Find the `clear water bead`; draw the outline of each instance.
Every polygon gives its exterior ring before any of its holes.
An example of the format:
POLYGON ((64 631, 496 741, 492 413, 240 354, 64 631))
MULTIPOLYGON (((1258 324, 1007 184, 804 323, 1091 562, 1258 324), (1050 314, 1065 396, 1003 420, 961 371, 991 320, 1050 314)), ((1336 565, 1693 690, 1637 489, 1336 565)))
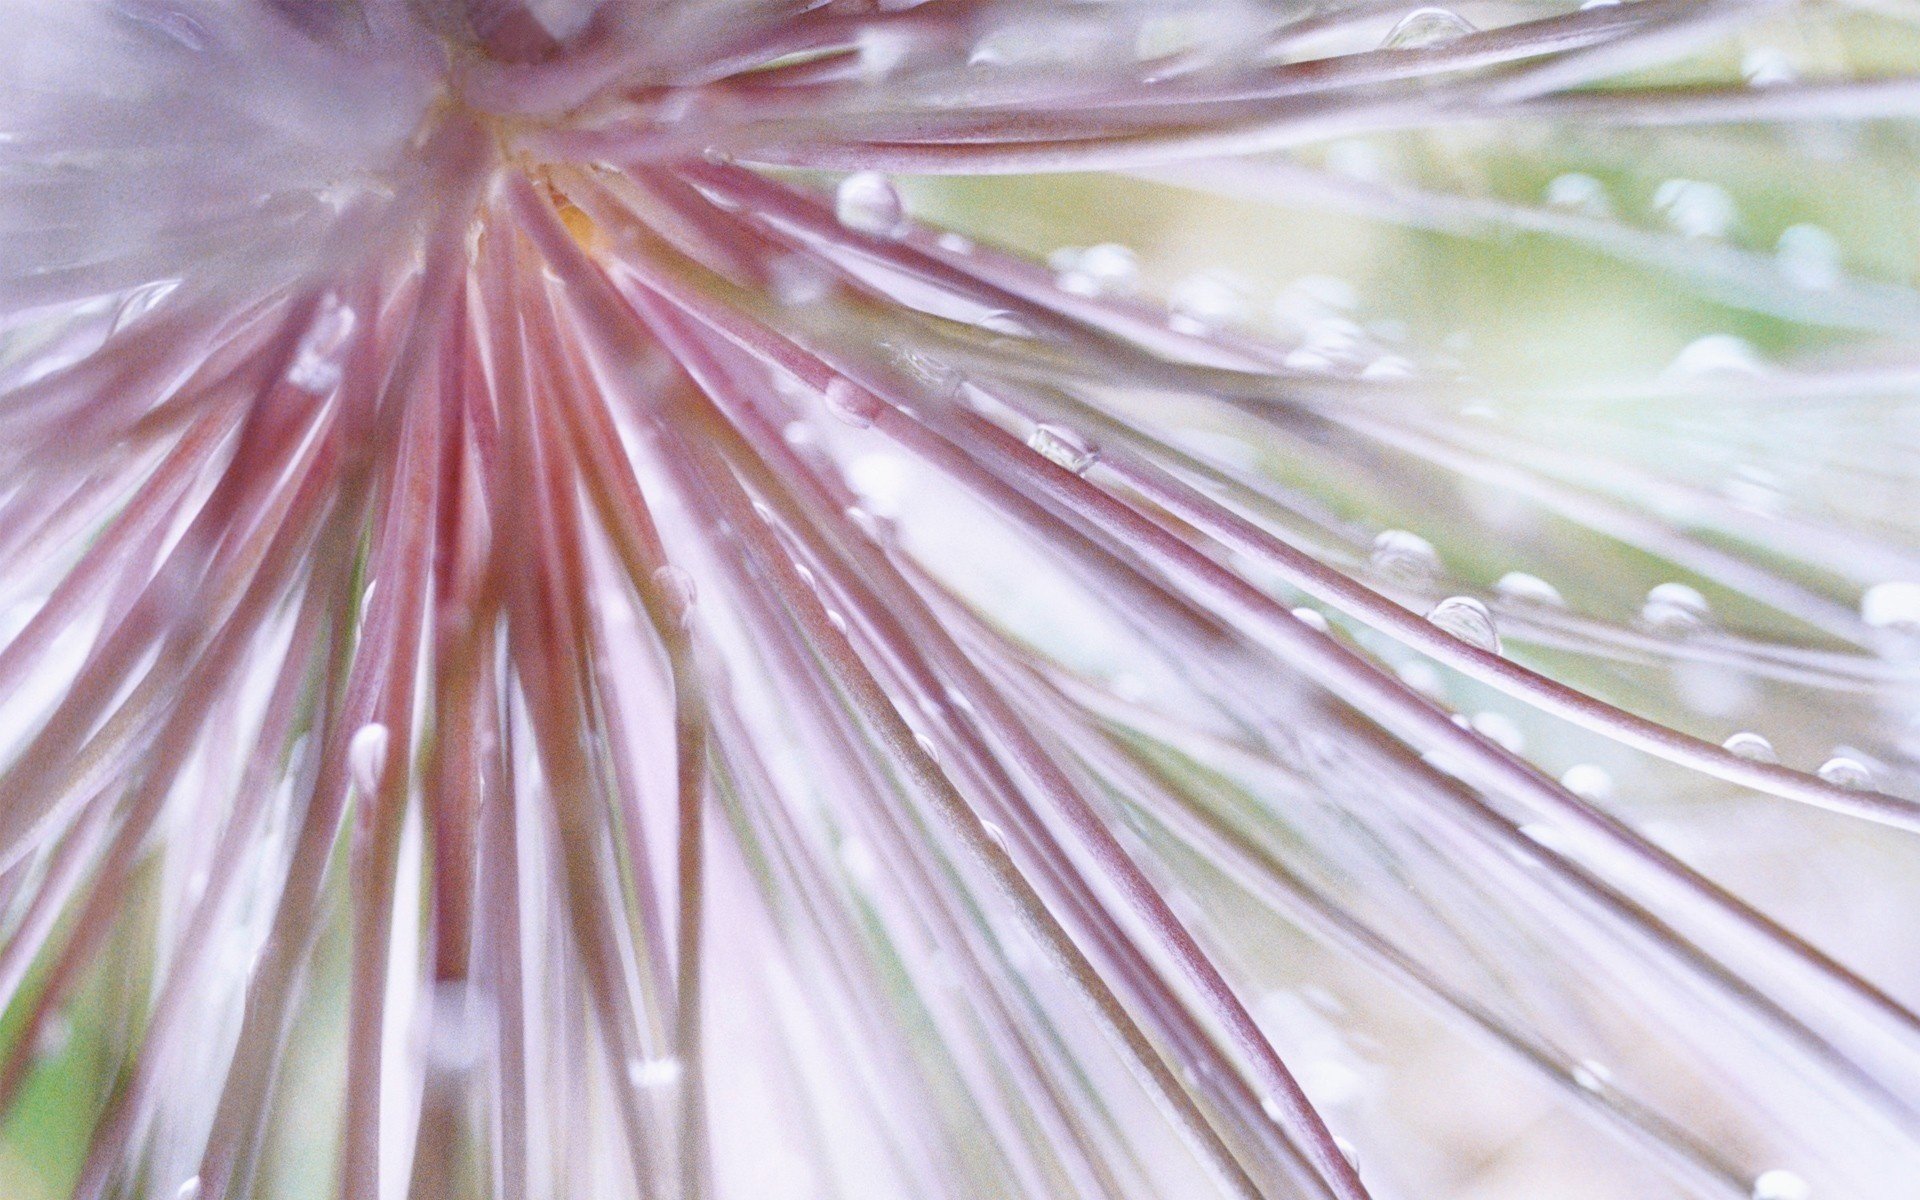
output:
POLYGON ((652 1090, 668 1087, 678 1082, 684 1073, 683 1063, 675 1056, 650 1059, 635 1058, 629 1061, 627 1067, 630 1083, 638 1089, 652 1090))
POLYGON ((1444 46, 1476 31, 1476 27, 1449 8, 1431 6, 1418 8, 1410 12, 1397 23, 1382 41, 1381 48, 1391 50, 1421 50, 1444 46))
POLYGON ((1741 72, 1744 80, 1751 87, 1773 87, 1797 82, 1801 76, 1789 55, 1779 47, 1759 46, 1748 50, 1742 59, 1741 72))
POLYGON ((1695 631, 1710 623, 1712 614, 1709 604, 1699 591, 1687 585, 1670 582, 1657 585, 1649 591, 1640 613, 1642 622, 1654 631, 1667 634, 1681 634, 1695 631))
POLYGON ((884 173, 863 171, 848 176, 837 185, 835 196, 835 213, 842 225, 856 231, 884 237, 893 237, 903 232, 905 217, 904 203, 895 184, 884 173))
POLYGON ((1787 1169, 1775 1168, 1763 1172, 1755 1178, 1751 1192, 1752 1200, 1811 1200, 1812 1190, 1807 1181, 1797 1173, 1787 1169))
POLYGON ((1663 182, 1656 190, 1653 202, 1655 209, 1663 213, 1669 225, 1683 236, 1698 238, 1718 238, 1726 236, 1738 221, 1738 209, 1730 194, 1719 185, 1702 181, 1676 178, 1663 182))
POLYGON ((1406 530, 1385 530, 1374 538, 1368 559, 1372 568, 1382 574, 1401 582, 1415 583, 1424 581, 1438 572, 1440 565, 1438 554, 1427 540, 1406 530))
POLYGON ((1606 217, 1612 214, 1612 205, 1604 184, 1598 179, 1585 173, 1571 172, 1556 176, 1546 185, 1545 200, 1549 205, 1594 217, 1606 217))
POLYGON ((1092 467, 1098 458, 1097 450, 1074 432, 1054 424, 1042 423, 1034 427, 1027 440, 1029 447, 1054 464, 1075 474, 1082 474, 1092 467))
POLYGON ((345 350, 357 323, 355 310, 329 293, 323 301, 313 323, 301 340, 286 375, 287 381, 295 387, 315 395, 323 396, 332 392, 343 379, 345 350))
POLYGON ((1138 257, 1132 249, 1117 243, 1102 243, 1094 246, 1061 254, 1053 264, 1057 272, 1056 283, 1062 290, 1076 295, 1096 296, 1128 292, 1137 284, 1139 276, 1138 257))
POLYGON ((1842 252, 1838 241, 1829 231, 1817 225, 1803 223, 1790 226, 1782 232, 1776 244, 1775 259, 1780 272, 1798 286, 1812 290, 1826 290, 1837 286, 1843 278, 1842 252))
POLYGON ((693 612, 697 598, 697 584, 691 573, 681 566, 669 563, 657 569, 652 576, 652 581, 660 590, 670 614, 682 630, 689 628, 693 620, 693 612))
POLYGON ((1871 788, 1873 782, 1872 773, 1866 765, 1857 759, 1845 754, 1836 754, 1822 763, 1817 772, 1820 779, 1834 786, 1850 789, 1865 790, 1871 788))
POLYGON ((386 725, 375 722, 362 725, 350 739, 347 755, 351 779, 358 794, 364 798, 376 795, 386 770, 390 739, 390 731, 386 725))
POLYGON ((1493 590, 1502 599, 1513 603, 1558 608, 1565 606, 1564 598, 1553 585, 1538 577, 1524 572, 1508 572, 1495 582, 1493 590))
POLYGON ((855 428, 865 429, 871 426, 881 407, 879 399, 866 389, 843 377, 837 376, 828 382, 823 392, 825 407, 840 421, 855 428))
POLYGON ((1724 749, 1737 757, 1760 763, 1778 763, 1778 755, 1770 740, 1760 734, 1749 731, 1739 731, 1728 737, 1722 744, 1724 749))
POLYGON ((1561 777, 1561 784, 1576 796, 1589 800, 1604 800, 1610 797, 1613 791, 1613 779, 1607 771, 1597 765, 1584 763, 1571 766, 1561 777))
POLYGON ((1471 597, 1455 596, 1441 600, 1426 615, 1426 619, 1433 625, 1461 641, 1489 653, 1500 654, 1501 645, 1492 615, 1483 602, 1471 597))
POLYGON ((203 1193, 203 1185, 199 1175, 194 1175, 183 1182, 175 1193, 174 1200, 199 1200, 203 1193))
POLYGON ((1760 376, 1767 373, 1767 364, 1754 347, 1744 339, 1732 334, 1710 334, 1694 340, 1682 348, 1662 374, 1664 379, 1681 381, 1716 377, 1743 376, 1760 376))
POLYGON ((1920 632, 1920 582, 1904 581, 1888 581, 1873 585, 1863 593, 1860 604, 1860 614, 1865 624, 1877 628, 1895 628, 1920 632))
POLYGON ((1316 609, 1305 607, 1297 607, 1290 610, 1292 616, 1308 627, 1322 633, 1330 632, 1330 624, 1326 616, 1316 609))

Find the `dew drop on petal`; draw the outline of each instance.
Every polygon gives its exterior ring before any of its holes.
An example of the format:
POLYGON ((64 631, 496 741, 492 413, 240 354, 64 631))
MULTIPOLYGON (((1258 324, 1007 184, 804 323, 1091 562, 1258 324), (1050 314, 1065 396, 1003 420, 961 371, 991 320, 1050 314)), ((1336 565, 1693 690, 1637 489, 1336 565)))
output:
POLYGON ((1711 608, 1703 595, 1696 589, 1680 583, 1669 582, 1657 585, 1649 591, 1640 611, 1641 622, 1654 631, 1665 634, 1683 634, 1699 630, 1711 622, 1711 608))
POLYGON ((1596 765, 1583 763, 1569 767, 1561 777, 1561 784, 1576 796, 1589 800, 1604 800, 1610 797, 1613 791, 1613 781, 1608 771, 1596 765))
POLYGON ((1730 194, 1717 184, 1690 179, 1668 179, 1656 189, 1653 204, 1675 231, 1689 238, 1718 238, 1726 236, 1738 221, 1738 209, 1730 194))
POLYGON ((1348 1139, 1335 1135, 1333 1139, 1336 1147, 1347 1162, 1357 1173, 1359 1169, 1359 1156, 1357 1147, 1348 1139))
POLYGON ((1487 711, 1474 714, 1467 723, 1469 728, 1510 753, 1519 754, 1525 750, 1525 736, 1518 724, 1502 713, 1487 711))
POLYGON ((1034 427, 1028 438, 1029 447, 1054 464, 1075 474, 1083 474, 1094 465, 1098 457, 1097 450, 1071 430, 1048 423, 1040 423, 1034 427))
POLYGON ((1422 582, 1438 572, 1440 565, 1438 554, 1427 540, 1408 531, 1394 529, 1384 531, 1375 537, 1370 551, 1369 562, 1373 569, 1397 581, 1411 583, 1422 582))
POLYGON ((669 563, 653 572, 652 581, 660 590, 669 612, 682 630, 689 628, 693 620, 693 612, 697 597, 697 584, 691 573, 683 567, 669 563))
POLYGON ((1839 284, 1843 276, 1842 253, 1837 239, 1821 226, 1803 223, 1790 226, 1782 232, 1776 244, 1775 259, 1780 272, 1794 283, 1809 290, 1828 290, 1839 284))
POLYGON ((1381 44, 1381 49, 1398 50, 1419 50, 1443 46, 1475 32, 1475 27, 1454 11, 1444 7, 1430 6, 1415 9, 1402 18, 1385 37, 1381 44))
POLYGON ((1591 1092, 1600 1092, 1606 1090, 1611 1082, 1611 1072, 1605 1065, 1593 1060, 1582 1060, 1572 1069, 1571 1076, 1575 1084, 1584 1090, 1591 1092))
POLYGON ((1789 55, 1777 46, 1758 46, 1747 51, 1741 62, 1742 77, 1750 87, 1771 87, 1798 82, 1800 74, 1789 55))
POLYGON ((384 724, 373 722, 361 726, 351 737, 347 755, 351 778, 355 788, 362 797, 370 797, 376 794, 386 771, 390 737, 389 728, 384 724))
POLYGON ((1685 346, 1663 372, 1662 377, 1669 380, 1683 380, 1735 376, 1760 376, 1767 373, 1767 365, 1752 345, 1744 339, 1731 334, 1712 334, 1696 339, 1685 346))
POLYGON ((1739 731, 1728 737, 1722 744, 1724 749, 1731 754, 1750 761, 1765 763, 1778 763, 1778 755, 1770 740, 1758 733, 1750 731, 1739 731))
POLYGON ((1819 766, 1817 773, 1819 778, 1832 785, 1843 788, 1861 790, 1870 789, 1873 781, 1870 769, 1856 758, 1843 754, 1835 754, 1819 766))
POLYGON ((636 1058, 628 1060, 627 1069, 630 1083, 635 1087, 646 1090, 655 1090, 671 1086, 679 1081, 684 1071, 681 1061, 674 1056, 648 1059, 636 1058))
POLYGON ((355 311, 330 294, 323 301, 313 323, 301 340, 287 372, 287 381, 295 387, 315 395, 329 395, 339 384, 343 378, 345 350, 358 320, 355 311))
POLYGON ((1888 581, 1873 585, 1864 591, 1860 604, 1860 612, 1863 622, 1872 627, 1920 630, 1920 582, 1906 581, 1888 581))
POLYGON ((873 393, 844 377, 837 376, 828 382, 823 392, 825 406, 837 419, 850 426, 863 429, 870 427, 881 406, 881 402, 873 393))
POLYGON ((1290 610, 1292 615, 1303 624, 1321 633, 1330 632, 1330 624, 1327 618, 1318 610, 1307 607, 1297 607, 1290 610))
POLYGON ((182 1183, 175 1193, 174 1200, 199 1200, 203 1193, 201 1178, 196 1175, 189 1178, 182 1183))
POLYGON ((1755 1178, 1751 1191, 1752 1200, 1811 1200, 1812 1190, 1807 1181, 1797 1173, 1783 1168, 1774 1168, 1763 1172, 1755 1178))
POLYGON ((1426 619, 1433 625, 1461 641, 1482 650, 1496 654, 1500 652, 1500 642, 1492 615, 1483 602, 1471 597, 1455 596, 1441 600, 1426 615, 1426 619))
POLYGON ((1244 286, 1231 277, 1219 271, 1201 271, 1175 283, 1168 296, 1168 305, 1174 315, 1170 323, 1179 333, 1198 334, 1245 320, 1249 308, 1244 286))
POLYGON ((1598 179, 1585 173, 1571 172, 1558 175, 1548 183, 1545 193, 1545 201, 1551 206, 1576 212, 1593 217, 1604 217, 1612 214, 1612 205, 1604 184, 1598 179))
POLYGON ((1134 251, 1124 245, 1109 242, 1061 253, 1049 259, 1057 272, 1056 283, 1063 291, 1084 296, 1100 296, 1127 292, 1137 284, 1139 275, 1138 258, 1134 251))
POLYGON ((855 231, 885 237, 897 236, 903 229, 905 214, 904 204, 896 185, 883 173, 863 170, 848 176, 837 185, 835 196, 835 213, 842 225, 855 231))
POLYGON ((1003 851, 1007 851, 1009 847, 1007 836, 1003 828, 994 821, 982 819, 980 823, 982 830, 989 840, 1003 851))
POLYGON ((1538 577, 1524 572, 1509 572, 1497 579, 1493 589, 1500 598, 1513 603, 1558 608, 1566 606, 1563 597, 1553 585, 1538 577))

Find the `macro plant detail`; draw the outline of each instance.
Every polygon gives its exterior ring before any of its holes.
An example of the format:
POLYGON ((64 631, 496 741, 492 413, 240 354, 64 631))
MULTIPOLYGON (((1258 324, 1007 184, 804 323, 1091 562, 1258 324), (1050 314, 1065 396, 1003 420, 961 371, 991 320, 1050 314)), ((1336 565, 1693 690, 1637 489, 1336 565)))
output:
POLYGON ((0 1190, 26 1197, 1267 1197, 1593 1196, 1901 1200, 1920 1176, 1920 945, 1910 929, 1920 817, 1920 541, 1912 174, 1920 12, 1899 0, 1510 2, 1447 8, 1241 0, 0 0, 0 1190), (1173 272, 1181 237, 1263 211, 1248 257, 1324 249, 1308 210, 1353 223, 1395 286, 1438 295, 1431 319, 1384 316, 1340 278, 1298 278, 1255 317, 1245 271, 1173 272), (1533 343, 1619 341, 1580 294, 1638 297, 1681 344, 1658 372, 1572 370, 1533 343), (1476 319, 1515 338, 1513 362, 1457 330, 1476 319), (1527 290, 1563 305, 1534 318, 1486 298, 1527 290), (1042 248, 1062 226, 1138 232, 1042 248))

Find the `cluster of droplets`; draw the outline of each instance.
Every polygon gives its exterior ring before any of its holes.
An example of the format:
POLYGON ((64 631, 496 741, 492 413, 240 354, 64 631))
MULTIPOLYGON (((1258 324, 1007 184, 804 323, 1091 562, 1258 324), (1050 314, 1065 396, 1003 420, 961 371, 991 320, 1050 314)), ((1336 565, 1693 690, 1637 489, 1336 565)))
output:
POLYGON ((1138 255, 1128 246, 1109 242, 1086 247, 1064 247, 1049 256, 1049 265, 1054 270, 1056 287, 1069 294, 1088 297, 1127 294, 1138 284, 1140 271, 1138 255))
POLYGON ((329 293, 323 300, 312 324, 300 341, 286 375, 287 381, 295 387, 317 396, 327 395, 339 386, 343 376, 345 352, 357 323, 356 311, 329 293))

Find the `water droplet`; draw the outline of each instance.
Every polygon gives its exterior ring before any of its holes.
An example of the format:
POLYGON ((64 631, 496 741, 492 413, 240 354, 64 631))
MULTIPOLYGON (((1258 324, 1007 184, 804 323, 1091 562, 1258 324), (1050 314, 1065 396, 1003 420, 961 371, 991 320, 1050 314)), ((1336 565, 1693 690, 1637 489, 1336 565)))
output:
POLYGON ((981 827, 987 838, 1003 851, 1007 851, 1009 847, 1008 838, 1003 828, 995 822, 984 818, 980 822, 981 827))
POLYGON ((1392 50, 1421 50, 1444 46, 1474 32, 1475 27, 1452 10, 1444 7, 1422 7, 1411 11, 1396 24, 1381 43, 1381 48, 1392 50))
POLYGON ((1609 773, 1598 765, 1582 763, 1569 767, 1561 778, 1562 785, 1575 795, 1588 800, 1605 800, 1613 794, 1613 781, 1609 773))
POLYGON ((1384 354, 1370 362, 1360 373, 1361 379, 1402 379, 1414 377, 1415 372, 1415 364, 1403 356, 1392 354, 1384 354))
POLYGON ((1169 326, 1179 332, 1198 335, 1225 325, 1245 321, 1248 303, 1244 287, 1232 277, 1217 271, 1203 271, 1187 277, 1174 285, 1168 296, 1168 305, 1174 314, 1169 326))
POLYGON ((1872 788, 1873 778, 1870 769, 1857 759, 1845 754, 1836 754, 1821 764, 1817 772, 1820 779, 1837 787, 1859 790, 1872 788))
POLYGON ((322 301, 313 323, 301 340, 286 375, 288 382, 297 388, 315 395, 328 395, 340 384, 344 371, 344 351, 357 323, 357 315, 351 307, 341 303, 334 295, 328 294, 322 301))
POLYGON ((1743 56, 1741 66, 1742 76, 1748 85, 1756 88, 1776 86, 1798 82, 1800 73, 1789 55, 1779 47, 1759 46, 1751 49, 1743 56))
POLYGON ((1810 1200, 1813 1191, 1806 1180, 1796 1172, 1780 1168, 1774 1168, 1765 1171, 1755 1178, 1751 1192, 1752 1200, 1810 1200))
POLYGON ((1653 201, 1654 207, 1663 213, 1669 225, 1685 237, 1720 238, 1729 233, 1738 220, 1738 209, 1729 193, 1717 184, 1687 179, 1669 179, 1658 186, 1653 201))
POLYGON ((1102 243, 1082 250, 1076 250, 1058 256, 1058 261, 1050 260, 1058 273, 1056 283, 1063 290, 1076 295, 1095 296, 1122 293, 1132 289, 1139 279, 1138 257, 1132 249, 1117 243, 1102 243))
POLYGON ((1472 597, 1454 596, 1442 600, 1427 613, 1426 618, 1433 625, 1457 639, 1479 649, 1496 654, 1500 653, 1500 643, 1492 615, 1482 602, 1472 597))
POLYGON ((1467 723, 1470 728, 1510 753, 1519 754, 1525 749, 1525 735, 1517 724, 1510 718, 1499 712, 1485 711, 1473 715, 1467 723))
POLYGON ((1612 215, 1612 204, 1604 184, 1593 176, 1584 173, 1572 172, 1556 176, 1548 183, 1544 198, 1550 206, 1569 210, 1593 217, 1606 217, 1612 215))
POLYGON ((1828 290, 1838 285, 1843 278, 1842 252, 1837 239, 1827 230, 1817 225, 1803 223, 1790 226, 1782 231, 1776 245, 1776 263, 1781 273, 1794 283, 1809 290, 1828 290))
POLYGON ((1271 1121, 1278 1124, 1285 1120, 1285 1110, 1275 1098, 1269 1095, 1263 1095, 1260 1102, 1262 1111, 1271 1121))
POLYGON ((834 416, 847 425, 862 429, 870 427, 882 406, 880 399, 866 389, 843 377, 835 376, 825 387, 823 397, 825 405, 834 416))
POLYGON ((1326 616, 1316 609, 1305 607, 1297 607, 1290 610, 1292 615, 1302 623, 1319 632, 1326 633, 1330 631, 1330 624, 1326 616))
POLYGON ((387 767, 390 733, 387 726, 378 722, 362 725, 351 737, 347 754, 351 780, 360 797, 371 798, 376 794, 387 767))
POLYGON ((1888 581, 1873 585, 1864 591, 1860 604, 1861 618, 1867 625, 1878 628, 1893 628, 1910 631, 1920 631, 1920 582, 1904 581, 1888 581))
POLYGON ((189 1178, 182 1183, 175 1193, 174 1200, 199 1200, 203 1192, 203 1188, 200 1176, 196 1175, 189 1178))
POLYGON ((1767 365, 1752 345, 1738 336, 1727 334, 1713 334, 1696 339, 1685 346, 1663 372, 1661 377, 1671 380, 1682 380, 1734 376, 1759 376, 1767 374, 1767 365))
POLYGON ((774 260, 768 267, 768 286, 775 299, 784 307, 805 307, 823 299, 832 291, 833 279, 820 263, 800 255, 787 255, 774 260))
POLYGON ((637 1088, 653 1090, 672 1086, 680 1080, 684 1072, 683 1064, 677 1057, 667 1057, 648 1059, 635 1058, 628 1061, 627 1068, 630 1082, 637 1088))
POLYGON ((1500 577, 1494 585, 1494 591, 1502 599, 1511 603, 1560 608, 1566 606, 1563 597, 1553 585, 1538 577, 1524 572, 1509 572, 1500 577))
POLYGON ((1599 1092, 1607 1089, 1611 1082, 1611 1072, 1605 1065, 1593 1060, 1582 1060, 1572 1069, 1571 1076, 1576 1085, 1589 1092, 1599 1092))
POLYGON ((962 255, 972 253, 976 248, 972 240, 960 234, 952 232, 946 232, 939 235, 936 239, 936 245, 942 250, 951 254, 962 255))
POLYGON ((1359 1155, 1357 1147, 1350 1141, 1343 1137, 1335 1135, 1333 1139, 1335 1145, 1343 1157, 1356 1172, 1359 1170, 1359 1155))
POLYGON ((1373 541, 1369 558, 1370 565, 1376 571, 1396 581, 1409 584, 1425 582, 1440 570, 1439 556, 1429 541, 1408 531, 1394 529, 1381 532, 1373 541))
POLYGON ((883 237, 894 237, 904 231, 905 213, 904 203, 896 186, 887 176, 878 172, 862 171, 846 177, 837 186, 835 196, 835 213, 841 224, 855 231, 883 237))
POLYGON ((1094 465, 1098 457, 1097 450, 1072 431, 1053 424, 1041 423, 1034 427, 1028 438, 1029 447, 1056 465, 1075 474, 1083 474, 1094 465))
POLYGON ((938 767, 941 763, 941 756, 935 742, 927 734, 915 732, 913 736, 915 743, 923 755, 930 761, 938 767))
POLYGON ((1728 737, 1722 744, 1725 750, 1738 757, 1759 763, 1777 763, 1779 759, 1776 751, 1769 739, 1758 733, 1750 731, 1739 731, 1728 737))
POLYGON ((1711 622, 1711 610, 1704 596, 1694 588, 1680 583, 1669 582, 1657 585, 1649 591, 1640 611, 1640 619, 1650 630, 1667 635, 1678 635, 1697 631, 1711 622))
POLYGON ((683 631, 691 628, 693 621, 693 612, 697 597, 697 584, 691 573, 679 565, 668 563, 652 573, 652 581, 661 592, 669 613, 683 631))

